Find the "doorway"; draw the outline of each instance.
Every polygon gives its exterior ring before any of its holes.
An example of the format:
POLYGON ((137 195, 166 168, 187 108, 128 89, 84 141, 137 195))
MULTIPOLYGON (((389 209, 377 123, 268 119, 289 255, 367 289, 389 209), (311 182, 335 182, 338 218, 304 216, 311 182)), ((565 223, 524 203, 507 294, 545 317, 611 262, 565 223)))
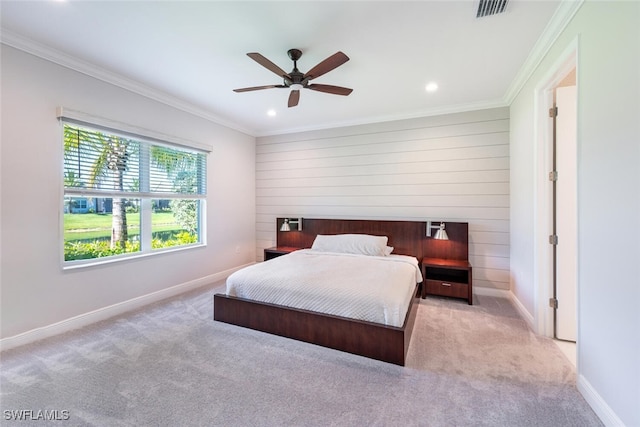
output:
POLYGON ((554 272, 553 288, 554 322, 554 338, 565 341, 576 342, 577 318, 576 304, 577 294, 577 140, 576 136, 577 126, 577 94, 574 68, 554 91, 553 120, 555 121, 554 128, 553 148, 554 166, 552 185, 552 206, 554 243, 553 241, 554 263, 552 268, 554 272))
POLYGON ((535 107, 536 115, 536 209, 535 213, 536 227, 535 235, 536 247, 534 278, 537 287, 535 320, 538 333, 568 342, 577 342, 579 335, 579 309, 577 263, 577 134, 577 59, 578 43, 576 39, 565 51, 536 89, 535 107), (558 113, 554 118, 556 106, 558 113))

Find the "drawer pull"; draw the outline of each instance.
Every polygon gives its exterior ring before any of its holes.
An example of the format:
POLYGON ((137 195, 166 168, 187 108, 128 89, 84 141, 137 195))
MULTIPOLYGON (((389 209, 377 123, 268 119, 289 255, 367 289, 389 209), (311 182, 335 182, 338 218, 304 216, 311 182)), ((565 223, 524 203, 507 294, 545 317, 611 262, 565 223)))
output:
POLYGON ((448 283, 442 282, 441 284, 442 286, 451 287, 452 285, 448 283))

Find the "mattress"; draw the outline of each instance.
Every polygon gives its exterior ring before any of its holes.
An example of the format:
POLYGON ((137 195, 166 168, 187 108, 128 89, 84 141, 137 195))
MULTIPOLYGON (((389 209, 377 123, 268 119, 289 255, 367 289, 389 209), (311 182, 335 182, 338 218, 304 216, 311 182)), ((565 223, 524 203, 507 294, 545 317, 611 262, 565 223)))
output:
POLYGON ((226 283, 227 295, 258 301, 398 327, 403 325, 409 305, 414 294, 416 284, 423 281, 417 258, 403 255, 374 256, 326 252, 304 249, 244 268, 229 276, 226 283))

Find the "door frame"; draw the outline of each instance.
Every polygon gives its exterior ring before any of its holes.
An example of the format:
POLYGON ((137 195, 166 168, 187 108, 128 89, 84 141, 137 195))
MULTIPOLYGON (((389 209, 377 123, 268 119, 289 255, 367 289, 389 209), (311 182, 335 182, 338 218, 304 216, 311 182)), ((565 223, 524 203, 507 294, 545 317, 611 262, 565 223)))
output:
MULTIPOLYGON (((574 68, 576 69, 576 86, 579 87, 578 53, 579 49, 579 37, 576 37, 558 58, 535 89, 534 98, 534 112, 535 116, 534 135, 535 146, 534 173, 535 198, 534 203, 534 256, 533 283, 536 288, 535 293, 534 325, 538 334, 553 338, 554 334, 554 309, 549 306, 549 299, 553 297, 553 253, 552 246, 549 242, 549 236, 552 232, 552 187, 548 178, 548 174, 552 169, 553 126, 549 114, 549 109, 553 104, 553 91, 567 74, 574 68)), ((576 272, 576 291, 577 337, 580 329, 579 278, 576 272)))

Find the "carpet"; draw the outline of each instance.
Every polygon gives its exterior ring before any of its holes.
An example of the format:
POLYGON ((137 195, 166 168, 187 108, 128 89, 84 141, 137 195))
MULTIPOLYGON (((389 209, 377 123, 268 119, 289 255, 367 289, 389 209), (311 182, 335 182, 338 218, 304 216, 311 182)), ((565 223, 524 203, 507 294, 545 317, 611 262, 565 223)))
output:
POLYGON ((471 307, 463 301, 431 297, 420 301, 406 367, 400 366, 213 321, 213 293, 225 289, 220 282, 84 328, 1 353, 0 390, 1 425, 147 426, 598 426, 603 425, 576 389, 574 368, 550 339, 533 334, 508 300, 478 295, 471 307))

